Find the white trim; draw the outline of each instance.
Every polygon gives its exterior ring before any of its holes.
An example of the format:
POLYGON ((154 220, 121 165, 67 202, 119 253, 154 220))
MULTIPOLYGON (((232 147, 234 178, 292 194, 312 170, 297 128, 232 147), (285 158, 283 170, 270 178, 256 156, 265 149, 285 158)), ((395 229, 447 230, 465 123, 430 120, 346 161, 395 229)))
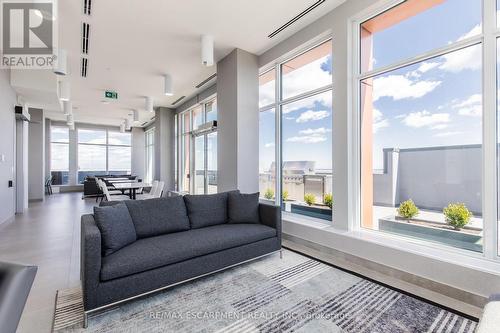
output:
POLYGON ((484 36, 483 47, 483 115, 482 119, 483 133, 483 154, 482 169, 483 177, 482 196, 483 218, 483 249, 485 257, 489 259, 498 259, 498 238, 497 227, 498 223, 497 212, 497 134, 497 79, 496 75, 497 69, 496 40, 495 32, 497 32, 496 17, 496 0, 483 0, 483 32, 484 36), (488 15, 488 13, 495 13, 495 15, 488 15))

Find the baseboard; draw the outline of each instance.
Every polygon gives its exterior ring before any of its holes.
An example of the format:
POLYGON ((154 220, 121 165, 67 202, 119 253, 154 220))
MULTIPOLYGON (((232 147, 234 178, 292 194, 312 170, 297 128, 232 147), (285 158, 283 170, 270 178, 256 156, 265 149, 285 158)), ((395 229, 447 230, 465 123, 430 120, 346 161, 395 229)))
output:
POLYGON ((361 258, 321 245, 306 240, 292 235, 283 234, 283 246, 346 270, 360 275, 432 302, 468 315, 475 318, 479 318, 482 312, 483 307, 487 302, 487 298, 447 285, 422 277, 361 258))

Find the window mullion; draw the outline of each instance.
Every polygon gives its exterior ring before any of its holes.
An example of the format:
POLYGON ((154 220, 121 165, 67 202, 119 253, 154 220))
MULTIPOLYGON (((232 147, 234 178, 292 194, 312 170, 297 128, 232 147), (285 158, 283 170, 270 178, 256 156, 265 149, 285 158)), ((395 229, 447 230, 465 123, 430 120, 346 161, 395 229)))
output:
POLYGON ((281 65, 277 64, 275 71, 275 205, 281 205, 282 181, 282 136, 281 115, 282 115, 280 103, 282 97, 281 78, 281 65))
POLYGON ((482 194, 483 202, 484 256, 490 259, 497 258, 497 234, 497 138, 497 105, 496 50, 496 0, 484 0, 483 5, 483 24, 484 34, 483 57, 483 158, 482 162, 483 178, 482 194))

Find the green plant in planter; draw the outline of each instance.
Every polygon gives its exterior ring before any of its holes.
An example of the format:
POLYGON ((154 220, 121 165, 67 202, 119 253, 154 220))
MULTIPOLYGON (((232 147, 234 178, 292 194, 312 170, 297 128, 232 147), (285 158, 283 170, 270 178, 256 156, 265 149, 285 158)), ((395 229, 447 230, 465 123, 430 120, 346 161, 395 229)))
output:
POLYGON ((398 216, 407 219, 411 219, 418 215, 419 214, 419 210, 412 200, 412 198, 401 203, 400 204, 399 208, 397 210, 398 216))
POLYGON ((445 216, 446 223, 451 226, 456 230, 459 230, 469 223, 473 215, 463 203, 454 203, 449 205, 442 210, 445 216))
POLYGON ((269 188, 265 191, 264 196, 265 198, 269 200, 272 200, 274 197, 274 191, 272 189, 269 188))
POLYGON ((326 193, 324 196, 323 201, 325 205, 332 209, 333 203, 333 195, 330 193, 326 193))
POLYGON ((314 195, 310 193, 306 193, 304 196, 304 200, 307 205, 311 206, 316 203, 316 199, 314 195))
POLYGON ((284 190, 282 194, 282 197, 283 201, 288 201, 289 196, 289 192, 286 190, 284 190))

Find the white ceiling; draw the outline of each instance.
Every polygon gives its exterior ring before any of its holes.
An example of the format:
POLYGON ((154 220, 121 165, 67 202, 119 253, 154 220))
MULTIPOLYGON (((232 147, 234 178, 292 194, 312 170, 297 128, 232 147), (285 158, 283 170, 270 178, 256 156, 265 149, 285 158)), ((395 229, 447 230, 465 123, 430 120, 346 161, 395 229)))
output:
MULTIPOLYGON (((236 47, 258 55, 322 16, 345 0, 328 0, 271 40, 266 36, 312 4, 317 0, 188 0, 150 0, 146 1, 124 0, 93 1, 92 17, 84 16, 82 8, 83 0, 59 1, 60 25, 59 46, 68 50, 71 74, 67 77, 71 83, 75 120, 84 122, 117 125, 135 109, 139 109, 141 122, 149 120, 153 115, 144 110, 144 96, 154 96, 155 106, 169 106, 181 96, 193 96, 197 91, 195 86, 216 71, 216 66, 206 68, 200 64, 200 39, 202 34, 214 35, 216 61, 221 59, 236 47), (81 38, 82 21, 91 23, 88 78, 80 78, 81 38), (172 74, 175 96, 168 97, 163 95, 163 81, 161 76, 166 73, 172 74), (118 91, 119 99, 107 105, 102 103, 105 88, 118 91)), ((63 112, 55 110, 49 113, 50 118, 64 120, 63 112)))

